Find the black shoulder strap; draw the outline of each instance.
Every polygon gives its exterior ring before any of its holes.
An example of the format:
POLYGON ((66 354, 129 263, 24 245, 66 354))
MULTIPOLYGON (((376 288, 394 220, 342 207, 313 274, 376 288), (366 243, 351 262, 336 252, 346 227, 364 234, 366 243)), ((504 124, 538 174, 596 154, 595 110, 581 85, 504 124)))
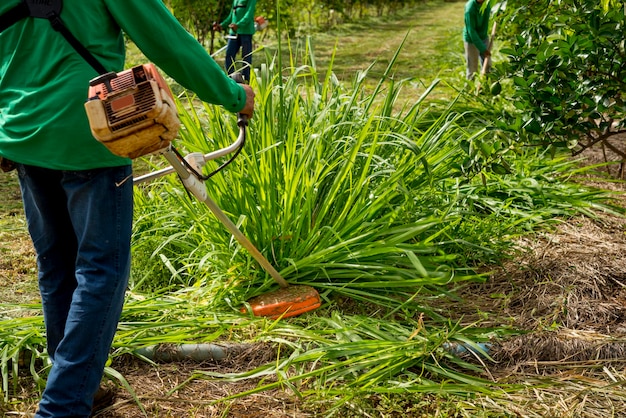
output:
POLYGON ((61 33, 76 51, 91 65, 94 70, 100 74, 104 74, 108 72, 102 65, 80 42, 66 27, 59 16, 55 15, 48 18, 53 28, 61 33))
POLYGON ((0 33, 20 20, 29 16, 30 16, 30 11, 28 6, 23 0, 22 2, 0 16, 0 33))
POLYGON ((27 17, 44 18, 49 20, 53 29, 61 33, 74 49, 91 65, 94 70, 100 74, 104 74, 108 72, 102 65, 78 40, 67 28, 60 18, 60 14, 63 6, 63 0, 21 0, 20 4, 11 9, 7 12, 0 16, 0 32, 22 19, 27 17))

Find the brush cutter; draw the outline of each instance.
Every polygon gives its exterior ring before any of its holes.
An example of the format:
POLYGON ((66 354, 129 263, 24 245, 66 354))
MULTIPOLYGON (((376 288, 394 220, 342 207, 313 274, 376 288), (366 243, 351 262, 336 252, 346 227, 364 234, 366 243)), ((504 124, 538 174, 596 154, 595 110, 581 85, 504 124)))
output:
MULTIPOLYGON (((298 285, 290 286, 278 272, 208 195, 204 181, 207 177, 202 175, 202 167, 208 162, 232 153, 236 156, 243 146, 246 139, 247 118, 243 115, 238 114, 239 135, 235 142, 224 148, 206 154, 198 153, 192 153, 183 157, 169 144, 159 152, 171 165, 166 168, 135 178, 133 184, 140 184, 171 173, 176 172, 181 180, 185 188, 198 199, 206 204, 217 218, 239 242, 271 276, 280 285, 280 289, 250 299, 245 306, 240 309, 242 313, 250 312, 256 316, 265 316, 275 319, 295 316, 318 308, 321 304, 320 296, 316 290, 310 286, 298 285)), ((233 78, 238 77, 242 79, 239 73, 234 73, 233 78)), ((234 156, 220 168, 232 161, 234 156)))

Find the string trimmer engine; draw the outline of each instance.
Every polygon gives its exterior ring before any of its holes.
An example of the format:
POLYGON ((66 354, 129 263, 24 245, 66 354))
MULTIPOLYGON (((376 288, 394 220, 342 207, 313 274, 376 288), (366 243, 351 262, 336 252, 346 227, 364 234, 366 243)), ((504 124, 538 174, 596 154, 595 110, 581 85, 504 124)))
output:
POLYGON ((153 64, 143 64, 118 73, 110 72, 91 80, 88 95, 88 99, 85 105, 92 133, 96 139, 102 143, 114 154, 125 157, 134 158, 164 150, 177 135, 180 127, 180 122, 173 97, 168 85, 153 64))

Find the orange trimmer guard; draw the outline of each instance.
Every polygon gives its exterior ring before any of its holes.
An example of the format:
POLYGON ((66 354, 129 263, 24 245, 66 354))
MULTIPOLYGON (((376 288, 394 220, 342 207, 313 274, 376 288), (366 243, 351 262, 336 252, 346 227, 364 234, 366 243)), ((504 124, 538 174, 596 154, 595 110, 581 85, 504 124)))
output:
MULTIPOLYGON (((274 319, 291 317, 296 316, 315 309, 321 306, 321 300, 319 294, 313 287, 304 285, 294 285, 251 298, 248 302, 252 311, 255 316, 264 316, 274 319)), ((248 312, 247 306, 240 309, 243 314, 248 312)))

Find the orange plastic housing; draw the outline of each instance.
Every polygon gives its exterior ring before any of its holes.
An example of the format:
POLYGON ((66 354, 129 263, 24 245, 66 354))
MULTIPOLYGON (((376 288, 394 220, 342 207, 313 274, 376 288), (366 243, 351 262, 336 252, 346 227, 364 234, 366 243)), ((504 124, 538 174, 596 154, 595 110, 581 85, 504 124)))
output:
MULTIPOLYGON (((273 319, 293 317, 315 309, 321 306, 321 300, 318 292, 313 287, 302 285, 291 286, 251 298, 248 302, 254 316, 265 316, 273 319)), ((240 309, 242 313, 248 313, 247 306, 240 309)))
POLYGON ((95 85, 89 87, 88 94, 89 98, 97 97, 101 100, 105 100, 110 95, 118 94, 143 83, 150 80, 154 80, 157 84, 159 88, 164 90, 173 99, 171 91, 165 80, 158 71, 154 64, 149 63, 147 64, 139 65, 129 69, 117 73, 117 77, 111 80, 112 91, 108 91, 104 83, 95 85))
POLYGON ((177 136, 180 124, 176 107, 172 94, 166 82, 153 64, 143 64, 116 74, 111 73, 113 77, 108 80, 109 86, 104 82, 89 87, 87 100, 85 106, 92 133, 96 139, 104 144, 112 153, 125 157, 134 158, 164 149, 177 136))

